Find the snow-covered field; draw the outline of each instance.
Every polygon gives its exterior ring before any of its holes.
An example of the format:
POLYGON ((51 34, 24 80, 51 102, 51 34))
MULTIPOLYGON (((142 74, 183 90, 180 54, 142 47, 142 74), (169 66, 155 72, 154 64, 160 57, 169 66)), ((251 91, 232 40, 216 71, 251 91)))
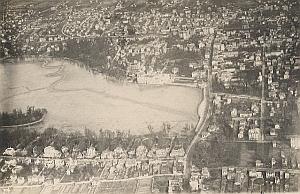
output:
POLYGON ((24 109, 29 105, 33 105, 42 108, 47 108, 48 114, 45 121, 46 126, 62 127, 68 129, 78 129, 86 127, 93 129, 110 129, 129 130, 135 134, 141 134, 148 133, 147 127, 149 123, 154 127, 154 131, 159 130, 163 122, 170 123, 174 130, 179 130, 186 123, 195 125, 198 119, 197 112, 197 107, 200 100, 200 90, 192 88, 173 86, 145 86, 112 82, 107 80, 101 75, 93 75, 84 69, 77 66, 66 61, 53 61, 46 64, 38 63, 27 63, 0 65, 0 110, 10 111, 14 108, 20 107, 24 109))

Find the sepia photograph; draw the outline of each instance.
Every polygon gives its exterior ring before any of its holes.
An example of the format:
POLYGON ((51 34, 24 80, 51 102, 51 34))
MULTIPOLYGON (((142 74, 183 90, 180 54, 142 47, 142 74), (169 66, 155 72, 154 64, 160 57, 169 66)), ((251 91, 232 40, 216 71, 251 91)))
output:
POLYGON ((0 194, 110 194, 193 193, 212 194, 219 193, 234 194, 300 193, 300 0, 0 0, 0 194))

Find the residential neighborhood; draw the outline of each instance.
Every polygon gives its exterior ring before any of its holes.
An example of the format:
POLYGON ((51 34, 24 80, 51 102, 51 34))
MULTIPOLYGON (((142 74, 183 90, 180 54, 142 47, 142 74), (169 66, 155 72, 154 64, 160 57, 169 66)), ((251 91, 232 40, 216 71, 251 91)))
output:
POLYGON ((300 180, 300 102, 299 98, 300 62, 299 30, 300 26, 300 2, 296 0, 221 1, 209 0, 129 0, 89 0, 61 1, 55 0, 51 3, 34 0, 23 2, 1 1, 0 46, 0 75, 4 77, 3 92, 0 96, 0 152, 0 193, 17 193, 17 189, 30 189, 34 193, 113 193, 124 192, 137 193, 222 192, 226 193, 247 192, 251 193, 288 192, 299 192, 300 180), (84 118, 88 123, 93 117, 98 128, 77 128, 68 123, 67 116, 58 117, 46 99, 50 98, 58 104, 63 102, 62 95, 71 102, 58 110, 74 117, 74 123, 82 118, 67 108, 74 106, 86 114, 84 118), (184 108, 178 109, 179 105, 191 100, 186 98, 174 103, 180 93, 166 92, 168 88, 188 88, 198 93, 191 117, 184 108), (47 72, 36 73, 23 70, 26 74, 32 74, 32 81, 21 77, 22 71, 16 71, 17 76, 10 78, 8 74, 15 64, 24 63, 42 63, 37 66, 47 72), (115 117, 106 117, 119 113, 128 119, 129 110, 142 116, 129 117, 131 124, 146 116, 145 130, 136 124, 136 129, 127 130, 126 126, 115 117), (18 105, 23 105, 32 93, 37 95, 24 112, 18 105), (39 76, 49 79, 49 86, 35 87, 39 76), (122 125, 121 129, 116 126, 107 129, 103 124, 105 120, 122 125), (53 126, 49 121, 50 117, 60 121, 62 127, 53 126), (166 121, 159 111, 164 114, 174 114, 173 120, 166 121), (149 91, 156 93, 165 104, 156 104, 155 95, 149 91), (88 106, 88 103, 100 104, 102 108, 88 106), (82 97, 83 101, 75 100, 74 95, 82 97), (116 112, 105 110, 108 106, 113 108, 116 112), (83 74, 91 77, 87 82, 83 74), (153 120, 161 116, 158 124, 153 120), (55 67, 50 61, 61 64, 55 67), (67 67, 72 65, 79 72, 67 67), (146 110, 152 114, 143 116, 146 110), (138 107, 148 107, 141 111, 138 107), (97 115, 101 110, 106 113, 97 115), (188 121, 195 118, 197 122, 188 121))

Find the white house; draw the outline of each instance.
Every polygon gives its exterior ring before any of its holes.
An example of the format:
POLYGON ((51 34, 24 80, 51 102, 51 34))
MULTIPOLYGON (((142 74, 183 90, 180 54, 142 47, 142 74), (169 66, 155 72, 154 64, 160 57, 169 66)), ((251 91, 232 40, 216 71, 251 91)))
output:
POLYGON ((291 145, 291 148, 298 149, 300 149, 300 137, 291 137, 291 143, 290 141, 291 145))
POLYGON ((254 129, 249 129, 248 133, 249 139, 250 140, 256 140, 254 141, 260 140, 261 136, 261 132, 259 128, 252 128, 254 129))
POLYGON ((3 156, 4 155, 14 156, 16 151, 14 150, 16 149, 9 147, 11 148, 5 148, 7 149, 3 152, 3 156))
POLYGON ((51 146, 48 146, 44 148, 44 152, 43 157, 50 158, 57 158, 61 157, 61 152, 55 149, 55 148, 51 146))
POLYGON ((91 146, 88 148, 87 147, 86 156, 84 157, 88 158, 92 158, 96 157, 97 154, 96 151, 95 147, 91 146))
POLYGON ((137 147, 136 152, 136 157, 139 158, 146 158, 147 157, 148 149, 143 145, 141 145, 137 147))

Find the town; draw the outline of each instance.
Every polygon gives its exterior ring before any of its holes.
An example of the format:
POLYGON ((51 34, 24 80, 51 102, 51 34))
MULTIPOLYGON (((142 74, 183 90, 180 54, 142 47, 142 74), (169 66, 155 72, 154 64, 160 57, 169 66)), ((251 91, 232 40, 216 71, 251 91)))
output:
POLYGON ((109 193, 124 192, 128 193, 173 192, 299 192, 300 154, 299 82, 300 78, 299 9, 300 5, 297 0, 220 1, 208 0, 157 0, 139 1, 78 0, 78 1, 57 1, 51 5, 35 1, 13 5, 6 1, 2 2, 2 20, 0 26, 1 38, 0 57, 3 62, 11 60, 28 60, 32 58, 62 58, 81 62, 86 70, 95 76, 105 75, 116 81, 142 85, 165 85, 191 87, 203 91, 203 99, 198 108, 201 112, 197 126, 189 125, 176 131, 167 123, 163 123, 159 130, 154 132, 152 125, 147 126, 150 132, 146 135, 138 135, 111 129, 105 129, 95 132, 91 129, 86 129, 84 133, 74 132, 69 133, 55 128, 47 128, 42 131, 38 130, 39 126, 13 127, 8 129, 0 125, 0 193, 13 193, 23 189, 35 193, 109 193))

